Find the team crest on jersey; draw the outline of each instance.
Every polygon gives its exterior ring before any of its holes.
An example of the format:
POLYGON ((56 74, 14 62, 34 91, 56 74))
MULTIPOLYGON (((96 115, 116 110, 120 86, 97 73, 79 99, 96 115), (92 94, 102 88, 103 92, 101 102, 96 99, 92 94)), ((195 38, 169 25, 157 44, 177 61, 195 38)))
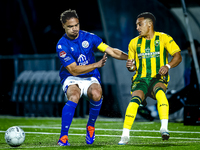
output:
POLYGON ((82 47, 87 48, 89 47, 89 42, 87 41, 83 41, 82 43, 82 47))
POLYGON ((160 40, 155 40, 154 45, 155 43, 155 47, 156 46, 160 45, 160 40))
POLYGON ((59 54, 60 57, 64 58, 66 56, 66 52, 65 51, 61 51, 59 54))

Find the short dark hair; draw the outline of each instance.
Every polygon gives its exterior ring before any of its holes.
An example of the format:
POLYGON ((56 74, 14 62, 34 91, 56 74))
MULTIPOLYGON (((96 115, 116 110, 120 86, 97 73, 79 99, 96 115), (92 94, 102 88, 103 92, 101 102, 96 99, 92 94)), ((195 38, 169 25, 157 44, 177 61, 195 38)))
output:
POLYGON ((72 19, 70 18, 75 18, 79 19, 77 14, 75 10, 72 10, 70 9, 65 11, 60 15, 60 19, 61 23, 65 24, 67 20, 72 19))
POLYGON ((152 20, 153 24, 155 24, 156 19, 154 15, 152 13, 148 12, 144 12, 140 14, 136 17, 139 18, 144 17, 144 19, 148 18, 152 20))

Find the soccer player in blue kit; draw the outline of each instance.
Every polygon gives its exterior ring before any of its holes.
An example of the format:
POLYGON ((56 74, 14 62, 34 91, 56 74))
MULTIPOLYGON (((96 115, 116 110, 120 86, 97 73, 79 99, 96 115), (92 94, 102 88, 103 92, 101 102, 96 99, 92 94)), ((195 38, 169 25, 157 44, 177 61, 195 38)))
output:
POLYGON ((60 137, 57 144, 61 146, 69 146, 68 137, 68 131, 72 122, 75 110, 80 98, 83 96, 87 98, 90 103, 89 114, 89 118, 86 127, 86 144, 92 144, 95 139, 95 123, 99 113, 102 103, 102 91, 100 78, 100 74, 98 69, 104 66, 107 59, 106 53, 115 58, 121 60, 127 60, 128 55, 120 50, 110 47, 102 42, 102 39, 95 35, 84 31, 80 30, 79 18, 75 10, 70 9, 63 12, 60 17, 60 20, 65 31, 66 32, 57 44, 56 48, 57 52, 59 58, 61 63, 60 74, 61 83, 63 86, 63 90, 67 97, 68 101, 63 108, 62 113, 62 124, 60 137), (103 57, 99 62, 95 62, 94 52, 97 48, 100 51, 105 53, 103 57))

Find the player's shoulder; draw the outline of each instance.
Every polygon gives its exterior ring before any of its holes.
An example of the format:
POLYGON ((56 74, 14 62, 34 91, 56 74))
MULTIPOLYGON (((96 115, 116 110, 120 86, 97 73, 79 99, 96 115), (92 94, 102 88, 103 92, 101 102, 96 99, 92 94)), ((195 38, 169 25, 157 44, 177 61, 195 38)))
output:
POLYGON ((96 42, 100 44, 102 40, 100 37, 93 33, 81 30, 80 29, 80 34, 79 32, 80 38, 79 39, 83 41, 88 41, 89 43, 93 43, 94 42, 95 43, 96 42), (98 41, 100 42, 97 42, 98 41))
POLYGON ((165 39, 172 38, 169 34, 162 32, 155 32, 155 34, 159 36, 161 39, 165 39))
POLYGON ((66 49, 67 45, 71 44, 68 42, 67 43, 67 39, 65 37, 65 33, 59 40, 57 43, 56 48, 58 50, 66 49))
POLYGON ((66 36, 66 32, 59 40, 57 43, 57 45, 60 44, 65 43, 67 39, 65 36, 66 36))
POLYGON ((80 30, 79 33, 80 36, 97 36, 95 34, 84 30, 80 30))
POLYGON ((155 35, 164 36, 168 35, 167 34, 163 32, 155 32, 155 35))
POLYGON ((133 44, 137 43, 138 39, 142 38, 140 36, 136 36, 138 37, 133 38, 130 42, 129 44, 133 44))

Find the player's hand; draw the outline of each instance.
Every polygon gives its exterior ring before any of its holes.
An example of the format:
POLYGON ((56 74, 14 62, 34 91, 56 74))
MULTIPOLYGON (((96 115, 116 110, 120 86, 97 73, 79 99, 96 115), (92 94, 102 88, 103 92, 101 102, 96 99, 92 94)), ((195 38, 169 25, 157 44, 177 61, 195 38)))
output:
POLYGON ((107 56, 106 58, 107 53, 105 53, 103 57, 100 61, 96 62, 95 65, 96 68, 100 68, 104 66, 107 60, 107 56))
POLYGON ((162 66, 159 70, 159 72, 157 72, 161 75, 164 75, 168 73, 169 69, 167 66, 162 66))
POLYGON ((134 71, 136 68, 135 64, 135 60, 133 58, 132 60, 128 59, 126 63, 126 66, 129 71, 134 71))

